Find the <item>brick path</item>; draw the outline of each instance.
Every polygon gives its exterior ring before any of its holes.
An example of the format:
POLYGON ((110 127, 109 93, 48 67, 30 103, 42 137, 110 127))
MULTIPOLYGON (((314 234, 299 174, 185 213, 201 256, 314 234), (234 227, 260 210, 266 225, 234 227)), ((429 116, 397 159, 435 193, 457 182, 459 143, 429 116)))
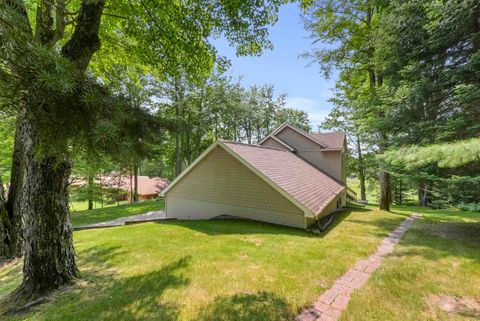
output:
POLYGON ((314 306, 301 312, 295 319, 295 321, 330 321, 337 320, 348 305, 350 297, 354 290, 360 288, 367 282, 371 275, 380 265, 384 257, 393 252, 394 247, 416 219, 421 215, 414 214, 408 218, 386 238, 382 242, 375 253, 370 256, 366 259, 359 261, 342 276, 336 280, 333 286, 322 294, 313 305, 314 306))

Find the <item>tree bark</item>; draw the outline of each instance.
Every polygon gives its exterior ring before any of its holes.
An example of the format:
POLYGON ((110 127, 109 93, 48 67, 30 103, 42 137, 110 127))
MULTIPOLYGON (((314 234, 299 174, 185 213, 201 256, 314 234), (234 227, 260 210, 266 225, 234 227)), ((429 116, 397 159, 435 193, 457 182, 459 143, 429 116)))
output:
MULTIPOLYGON (((379 208, 382 210, 390 211, 391 195, 391 191, 389 175, 387 171, 386 171, 381 163, 379 169, 380 193, 380 201, 379 208)), ((385 150, 386 140, 384 133, 380 131, 378 134, 379 140, 379 154, 383 154, 385 150)), ((377 118, 383 117, 378 112, 377 118)))
POLYGON ((88 179, 88 210, 92 210, 93 208, 93 201, 94 195, 93 191, 94 185, 94 176, 91 174, 89 174, 88 179))
POLYGON ((22 186, 22 202, 20 210, 25 223, 24 227, 25 247, 24 245, 25 257, 23 270, 24 276, 22 284, 16 292, 17 299, 30 300, 37 298, 52 290, 69 283, 78 276, 79 272, 76 266, 72 238, 72 232, 69 219, 68 198, 68 180, 71 169, 71 162, 53 156, 39 158, 35 157, 36 147, 38 143, 38 134, 33 121, 26 118, 20 133, 23 142, 24 152, 23 162, 24 166, 24 178, 22 186))
POLYGON ((363 157, 360 139, 357 134, 356 138, 357 142, 356 144, 358 157, 359 169, 359 173, 360 188, 361 200, 365 201, 366 199, 365 175, 365 168, 363 160, 363 157))
POLYGON ((389 211, 390 209, 390 182, 389 175, 386 171, 380 170, 379 174, 380 186, 380 200, 379 209, 389 211))
POLYGON ((429 199, 428 196, 428 190, 427 186, 424 182, 420 182, 418 188, 418 196, 419 206, 426 207, 428 206, 429 199))
POLYGON ((11 225, 6 207, 6 204, 4 196, 3 182, 0 175, 0 241, 1 239, 0 248, 0 257, 11 258, 10 251, 10 235, 11 225))

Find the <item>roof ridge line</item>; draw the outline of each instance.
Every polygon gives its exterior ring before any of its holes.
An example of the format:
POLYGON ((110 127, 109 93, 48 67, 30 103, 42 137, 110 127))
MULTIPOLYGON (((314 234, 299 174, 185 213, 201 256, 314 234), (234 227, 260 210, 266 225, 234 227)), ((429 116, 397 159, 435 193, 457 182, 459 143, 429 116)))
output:
POLYGON ((282 149, 274 147, 269 146, 265 146, 257 144, 245 143, 235 141, 225 140, 219 140, 223 143, 229 143, 246 146, 253 147, 276 150, 284 152, 290 152, 290 151, 286 149, 282 149))

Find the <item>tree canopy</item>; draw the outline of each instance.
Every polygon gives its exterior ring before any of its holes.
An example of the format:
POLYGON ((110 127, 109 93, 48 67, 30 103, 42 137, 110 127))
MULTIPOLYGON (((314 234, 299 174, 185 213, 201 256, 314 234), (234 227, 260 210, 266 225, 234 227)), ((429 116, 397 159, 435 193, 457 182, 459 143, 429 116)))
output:
MULTIPOLYGON (((332 101, 335 107, 324 126, 331 128, 349 128, 355 146, 364 147, 361 152, 356 151, 353 160, 359 164, 359 154, 375 152, 381 154, 388 149, 386 155, 377 157, 377 165, 392 174, 392 188, 408 179, 410 187, 418 188, 422 206, 436 201, 452 203, 465 202, 479 202, 480 193, 455 193, 455 197, 448 196, 458 185, 460 176, 473 182, 478 168, 478 141, 480 118, 479 100, 480 24, 480 4, 476 1, 467 0, 429 1, 411 0, 405 1, 337 1, 323 0, 315 3, 305 16, 305 26, 311 33, 314 41, 312 51, 303 55, 320 67, 326 77, 334 68, 340 72, 332 101), (318 40, 330 44, 320 48, 314 47, 318 40)), ((473 189, 479 191, 478 185, 471 185, 473 189)))

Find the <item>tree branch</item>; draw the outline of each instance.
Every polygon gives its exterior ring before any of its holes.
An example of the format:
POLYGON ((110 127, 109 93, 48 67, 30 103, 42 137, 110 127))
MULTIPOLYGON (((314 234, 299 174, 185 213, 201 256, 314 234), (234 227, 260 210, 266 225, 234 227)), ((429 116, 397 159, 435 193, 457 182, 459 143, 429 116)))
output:
POLYGON ((77 24, 71 39, 66 43, 62 49, 62 55, 72 61, 80 71, 85 71, 94 53, 100 49, 100 39, 98 35, 104 7, 104 0, 83 0, 77 20, 77 24))

